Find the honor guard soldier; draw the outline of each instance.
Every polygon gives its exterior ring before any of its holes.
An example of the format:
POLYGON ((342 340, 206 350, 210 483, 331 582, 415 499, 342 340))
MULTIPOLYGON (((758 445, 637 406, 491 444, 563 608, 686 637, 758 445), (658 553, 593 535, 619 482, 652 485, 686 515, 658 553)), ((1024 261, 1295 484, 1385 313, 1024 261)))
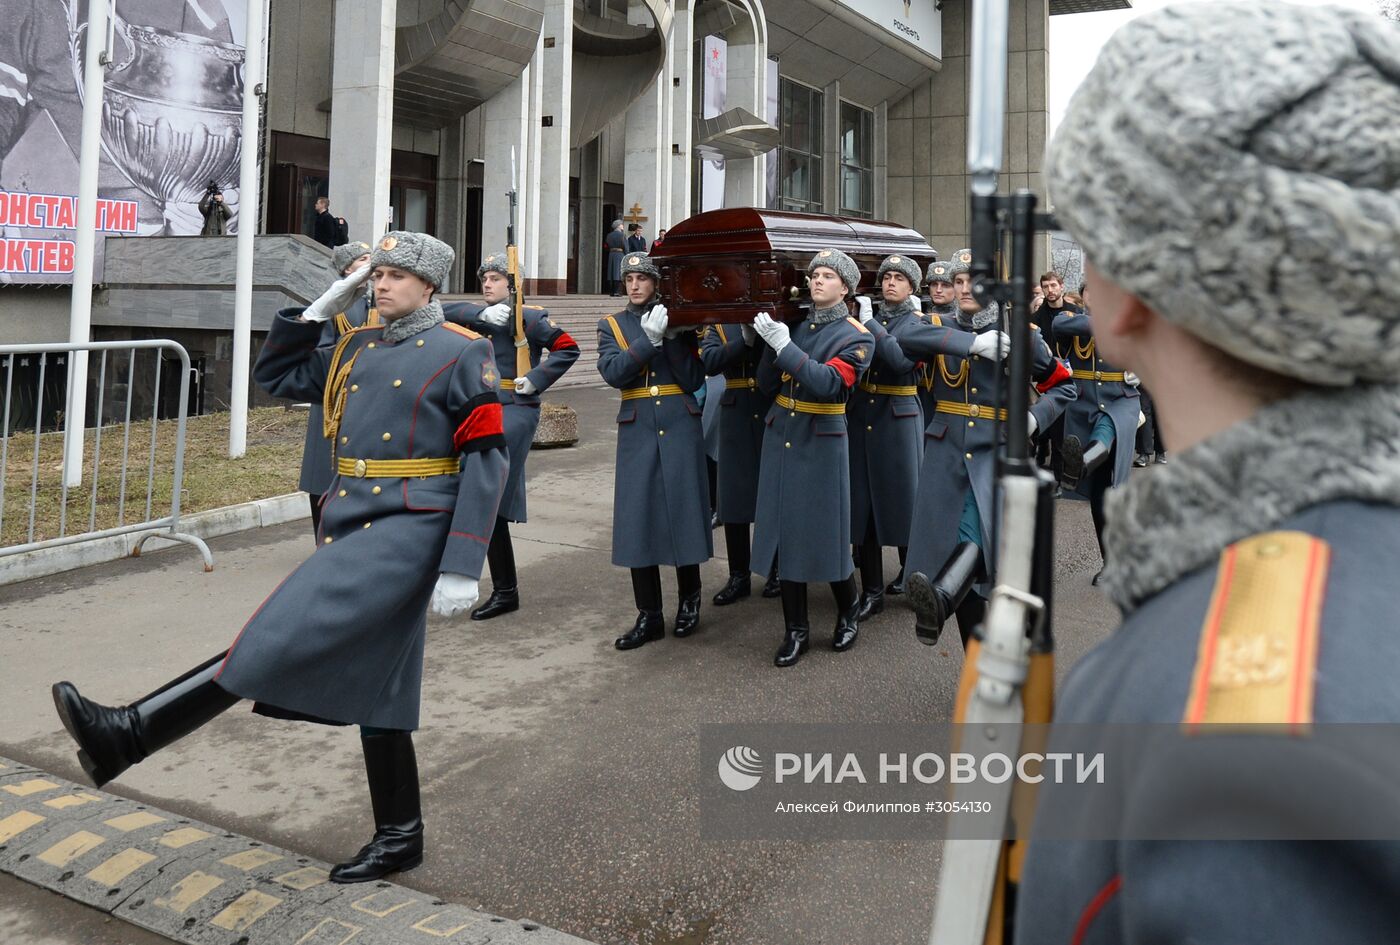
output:
POLYGON ((1394 670, 1400 665, 1400 344, 1400 121, 1400 30, 1375 15, 1336 8, 1249 2, 1175 6, 1147 14, 1117 31, 1074 96, 1049 150, 1045 171, 1060 223, 1084 247, 1098 349, 1149 386, 1176 454, 1173 464, 1133 478, 1110 501, 1102 589, 1123 612, 1123 624, 1072 668, 1058 697, 1049 751, 1079 732, 1132 724, 1164 733, 1108 798, 1085 810, 1071 784, 1041 783, 1037 823, 1055 811, 1061 839, 1031 841, 1016 901, 1018 943, 1233 942, 1377 942, 1394 940, 1400 921, 1400 847, 1392 818, 1400 805, 1390 742, 1376 737, 1400 722, 1394 670))
MULTIPOLYGON (((334 473, 332 466, 333 447, 324 437, 324 414, 319 402, 313 401, 310 406, 298 488, 309 494, 313 533, 319 532, 321 508, 334 473)), ((360 293, 339 313, 324 322, 319 344, 332 347, 347 331, 366 325, 375 326, 381 324, 378 313, 373 307, 371 290, 360 293)), ((332 262, 339 280, 369 264, 371 249, 367 243, 355 241, 336 246, 332 251, 332 262)))
POLYGON ((630 569, 638 615, 633 627, 614 641, 617 649, 632 649, 665 636, 659 566, 675 566, 680 600, 672 633, 679 637, 690 636, 699 626, 701 583, 699 565, 712 556, 708 481, 700 408, 693 393, 706 383, 695 330, 668 327, 668 312, 655 295, 660 273, 648 256, 634 252, 622 261, 622 278, 629 302, 625 310, 598 321, 598 371, 609 385, 621 390, 616 461, 612 552, 613 564, 630 569))
MULTIPOLYGON (((1088 498, 1101 556, 1103 556, 1104 498, 1108 488, 1126 483, 1132 467, 1140 405, 1137 376, 1120 370, 1099 355, 1089 314, 1081 312, 1063 312, 1054 316, 1054 337, 1069 363, 1079 396, 1068 404, 1063 419, 1065 434, 1060 451, 1063 459, 1062 482, 1066 488, 1077 490, 1088 498)), ((1093 579, 1095 586, 1100 582, 1101 570, 1093 579)))
MULTIPOLYGON (((948 261, 936 260, 927 267, 925 278, 929 293, 930 304, 925 309, 925 317, 933 324, 953 325, 956 321, 957 309, 956 297, 953 286, 953 281, 957 272, 966 270, 966 265, 955 258, 948 261)), ((937 373, 936 363, 921 362, 919 368, 920 403, 924 411, 925 422, 932 418, 936 404, 934 395, 937 373)))
POLYGON ((78 744, 81 766, 99 786, 246 698, 256 701, 255 712, 282 718, 360 726, 376 829, 372 842, 329 874, 332 882, 363 882, 420 864, 424 850, 418 776, 411 732, 418 727, 427 611, 451 616, 472 606, 508 465, 491 343, 445 320, 435 294, 452 262, 452 248, 425 234, 391 231, 376 245, 369 266, 339 281, 310 306, 279 311, 253 372, 258 383, 276 397, 321 398, 334 446, 336 474, 323 509, 318 548, 259 607, 229 650, 128 706, 109 707, 87 700, 67 681, 52 688, 62 723, 78 744), (325 322, 344 310, 371 274, 382 324, 347 331, 333 348, 318 346, 325 322))
MULTIPOLYGON (((708 326, 701 339, 701 355, 707 375, 724 375, 724 388, 719 404, 718 429, 719 445, 716 513, 724 528, 730 575, 725 586, 714 596, 713 603, 718 606, 728 605, 751 595, 750 524, 755 520, 761 451, 766 419, 773 397, 757 388, 757 369, 767 346, 759 344, 752 325, 714 325, 708 326)), ((776 578, 764 587, 764 597, 777 596, 776 578)))
POLYGON ((514 315, 511 304, 506 254, 498 253, 487 256, 476 271, 487 307, 477 316, 494 349, 498 371, 504 430, 510 458, 510 472, 487 554, 493 590, 487 600, 471 613, 471 620, 485 620, 518 610, 520 602, 517 575, 509 524, 526 522, 525 466, 540 417, 540 395, 561 378, 578 359, 580 350, 572 337, 554 322, 545 309, 533 305, 523 307, 524 339, 529 348, 531 369, 522 377, 516 377, 517 364, 514 315))
POLYGON ((976 338, 973 334, 923 320, 915 300, 921 277, 918 264, 907 256, 893 255, 882 261, 877 274, 883 297, 876 315, 869 314, 867 300, 860 299, 863 323, 871 332, 876 346, 871 365, 849 400, 847 411, 850 444, 852 535, 858 541, 862 591, 858 618, 861 622, 883 610, 884 594, 882 547, 897 547, 903 568, 917 492, 925 423, 918 397, 918 361, 931 362, 939 354, 967 355, 976 338))
MULTIPOLYGON (((984 308, 972 294, 971 250, 963 249, 953 256, 960 268, 954 279, 958 308, 957 327, 976 334, 966 356, 943 353, 932 358, 938 375, 935 411, 925 431, 925 448, 908 557, 910 603, 916 611, 916 630, 922 642, 936 644, 945 621, 956 613, 964 646, 985 610, 985 597, 972 591, 984 576, 991 540, 997 450, 1004 437, 1005 408, 995 404, 995 392, 1006 385, 1004 358, 1011 340, 998 327, 999 313, 995 304, 984 308)), ((1042 396, 1031 406, 1030 430, 1046 428, 1077 395, 1067 367, 1053 356, 1037 331, 1031 339, 1032 378, 1042 396)))
POLYGON ((871 331, 849 315, 846 298, 858 289, 859 271, 851 257, 835 249, 820 250, 807 267, 813 312, 793 329, 761 312, 753 326, 768 346, 759 367, 759 388, 776 398, 767 415, 761 463, 752 566, 757 573, 767 574, 776 566, 780 582, 786 634, 773 662, 780 667, 793 666, 809 647, 810 629, 807 610, 807 583, 829 582, 835 595, 837 615, 832 648, 841 653, 857 642, 859 602, 851 553, 849 459, 845 406, 851 390, 870 365, 874 347, 871 331))

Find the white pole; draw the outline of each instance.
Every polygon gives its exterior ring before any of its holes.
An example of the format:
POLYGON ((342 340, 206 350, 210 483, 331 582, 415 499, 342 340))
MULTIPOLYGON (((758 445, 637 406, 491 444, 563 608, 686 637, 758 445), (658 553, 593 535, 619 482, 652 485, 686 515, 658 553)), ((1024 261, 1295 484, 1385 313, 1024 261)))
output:
MULTIPOLYGON (((81 123, 78 200, 75 234, 75 251, 70 314, 70 344, 86 344, 90 339, 91 312, 97 215, 97 192, 101 139, 101 121, 106 64, 109 58, 107 0, 89 2, 84 61, 83 109, 81 123)), ((64 478, 69 487, 81 485, 83 473, 87 371, 87 352, 75 351, 70 354, 64 445, 64 478)))
POLYGON ((258 222, 260 202, 257 159, 260 144, 259 119, 263 50, 262 34, 264 19, 262 0, 248 0, 240 163, 239 216, 236 238, 236 262, 230 415, 229 454, 232 458, 242 457, 246 451, 254 242, 258 222))

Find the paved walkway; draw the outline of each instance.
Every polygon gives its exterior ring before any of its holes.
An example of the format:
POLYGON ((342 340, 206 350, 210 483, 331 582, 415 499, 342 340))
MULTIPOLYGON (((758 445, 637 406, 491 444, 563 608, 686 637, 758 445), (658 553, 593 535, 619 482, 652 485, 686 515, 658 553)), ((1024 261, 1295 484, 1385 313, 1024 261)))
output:
MULTIPOLYGON (((931 836, 896 843, 714 843, 703 839, 697 796, 697 726, 711 722, 936 721, 949 717, 961 660, 957 640, 930 649, 915 642, 909 612, 899 603, 865 625, 853 651, 836 655, 823 644, 834 615, 828 593, 812 594, 815 646, 797 668, 777 671, 770 660, 782 632, 779 602, 754 599, 723 609, 704 606, 700 634, 619 654, 610 643, 633 617, 628 573, 609 564, 616 399, 604 389, 577 388, 557 395, 579 411, 581 442, 574 449, 539 452, 530 459, 530 524, 514 529, 525 604, 519 613, 490 622, 430 620, 420 748, 428 838, 427 861, 400 881, 413 890, 511 919, 528 918, 594 942, 663 944, 925 943, 940 846, 931 836)), ((0 589, 0 754, 74 780, 81 772, 50 704, 49 684, 65 677, 99 700, 130 701, 227 646, 255 606, 313 547, 304 522, 214 540, 218 569, 203 575, 187 550, 169 551, 0 589)), ((196 734, 145 762, 108 787, 116 794, 325 863, 343 859, 366 841, 372 826, 356 732, 272 721, 237 707, 196 734)), ((1112 625, 1115 614, 1088 581, 1099 565, 1085 502, 1059 504, 1057 628, 1061 671, 1112 625)), ((708 597, 724 580, 727 564, 719 557, 702 568, 708 597)), ((674 606, 673 576, 666 576, 668 610, 674 606)))

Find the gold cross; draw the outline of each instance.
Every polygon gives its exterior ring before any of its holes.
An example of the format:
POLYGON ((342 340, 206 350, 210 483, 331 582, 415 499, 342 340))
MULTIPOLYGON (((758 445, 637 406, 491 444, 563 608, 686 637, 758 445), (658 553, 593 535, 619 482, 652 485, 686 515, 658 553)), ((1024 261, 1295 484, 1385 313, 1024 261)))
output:
POLYGON ((640 223, 648 220, 648 217, 641 215, 642 208, 639 203, 634 203, 624 218, 629 223, 640 223))

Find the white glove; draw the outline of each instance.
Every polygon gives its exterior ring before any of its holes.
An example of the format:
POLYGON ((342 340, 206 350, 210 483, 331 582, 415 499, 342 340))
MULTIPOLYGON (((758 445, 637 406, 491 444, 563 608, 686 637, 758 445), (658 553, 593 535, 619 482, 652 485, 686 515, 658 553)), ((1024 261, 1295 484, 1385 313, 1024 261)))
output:
POLYGON ((523 395, 530 396, 537 394, 540 390, 526 377, 518 377, 514 383, 514 388, 515 392, 523 395))
POLYGON ((756 315, 753 325, 755 330, 773 350, 776 354, 781 352, 791 341, 790 330, 786 324, 772 318, 767 312, 756 315))
POLYGON ((1140 386, 1140 378, 1135 373, 1128 371, 1130 372, 1124 372, 1124 382, 1133 387, 1136 388, 1140 386))
POLYGON ((748 346, 753 346, 757 339, 757 334, 752 325, 741 325, 741 332, 744 343, 748 346))
POLYGON ((1038 421, 1033 412, 1028 415, 1028 436, 1033 437, 1037 434, 1038 428, 1038 421))
POLYGON ((479 596, 479 585, 478 580, 458 574, 444 572, 440 574, 432 594, 430 609, 433 614, 449 618, 470 609, 477 601, 479 596))
POLYGON ((871 302, 868 297, 862 295, 856 297, 859 319, 862 323, 866 323, 872 320, 873 316, 873 311, 871 302))
POLYGON ((970 354, 1000 361, 1009 350, 1010 344, 1010 338, 1005 332, 993 330, 979 333, 972 344, 970 350, 970 354))
POLYGON ((369 278, 372 270, 368 265, 334 282, 329 289, 304 310, 301 317, 305 322, 324 322, 334 315, 343 312, 369 278))
POLYGON ((511 321, 513 314, 511 306, 502 302, 491 304, 481 312, 479 316, 482 322, 493 327, 504 327, 511 321))
POLYGON ((657 304, 649 312, 641 317, 641 327, 653 345, 660 345, 664 339, 668 325, 668 312, 665 306, 657 304))

